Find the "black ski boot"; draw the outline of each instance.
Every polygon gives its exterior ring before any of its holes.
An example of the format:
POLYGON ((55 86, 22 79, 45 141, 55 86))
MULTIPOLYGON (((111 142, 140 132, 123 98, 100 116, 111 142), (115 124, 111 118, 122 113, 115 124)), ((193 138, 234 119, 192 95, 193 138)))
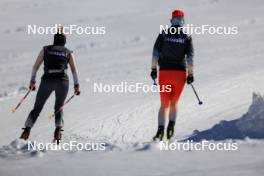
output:
POLYGON ((169 123, 167 129, 167 140, 170 141, 171 141, 174 134, 174 131, 175 121, 169 121, 169 123))
POLYGON ((20 138, 21 139, 27 140, 29 137, 31 128, 29 127, 24 127, 26 128, 21 128, 24 130, 21 135, 20 138))
POLYGON ((61 131, 62 131, 64 130, 60 127, 56 127, 56 128, 54 132, 54 143, 55 141, 58 145, 59 144, 62 137, 62 135, 61 131))
POLYGON ((154 141, 158 140, 161 141, 162 141, 162 140, 164 136, 164 126, 159 126, 156 134, 153 138, 154 141))

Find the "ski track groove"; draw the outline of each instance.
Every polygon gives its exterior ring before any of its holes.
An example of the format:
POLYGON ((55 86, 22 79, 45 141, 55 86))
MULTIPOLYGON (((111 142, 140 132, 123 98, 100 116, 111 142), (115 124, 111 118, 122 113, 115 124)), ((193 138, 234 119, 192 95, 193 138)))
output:
MULTIPOLYGON (((153 110, 152 106, 151 108, 152 103, 147 103, 147 104, 139 106, 117 114, 108 115, 103 118, 100 121, 97 129, 90 129, 90 132, 88 136, 83 138, 83 135, 76 135, 73 139, 81 138, 85 139, 89 138, 91 140, 96 140, 96 138, 112 139, 110 140, 112 141, 106 141, 109 142, 126 143, 130 143, 132 139, 136 139, 140 133, 137 132, 142 131, 144 131, 144 128, 141 128, 145 125, 143 124, 149 120, 143 116, 146 120, 142 119, 142 115, 147 114, 153 110), (130 124, 138 124, 135 126, 130 124), (109 129, 113 129, 110 132, 109 129), (89 136, 93 136, 94 137, 89 137, 89 136)), ((65 133, 68 135, 70 134, 65 133)))

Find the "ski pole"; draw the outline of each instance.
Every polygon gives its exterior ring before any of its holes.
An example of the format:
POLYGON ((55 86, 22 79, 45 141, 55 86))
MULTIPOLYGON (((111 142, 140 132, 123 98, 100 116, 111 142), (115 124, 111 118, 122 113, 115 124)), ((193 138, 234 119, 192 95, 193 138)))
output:
POLYGON ((193 85, 194 84, 190 84, 195 94, 198 101, 198 104, 200 105, 204 104, 203 103, 200 99, 193 85))
POLYGON ((17 112, 16 111, 24 101, 30 93, 31 91, 31 89, 29 89, 22 99, 20 101, 15 108, 11 109, 11 112, 13 113, 17 112))
POLYGON ((67 105, 75 96, 75 94, 73 94, 69 99, 65 101, 65 103, 61 106, 59 110, 58 110, 51 115, 48 116, 49 121, 50 120, 55 117, 55 115, 61 111, 62 111, 66 104, 67 105))

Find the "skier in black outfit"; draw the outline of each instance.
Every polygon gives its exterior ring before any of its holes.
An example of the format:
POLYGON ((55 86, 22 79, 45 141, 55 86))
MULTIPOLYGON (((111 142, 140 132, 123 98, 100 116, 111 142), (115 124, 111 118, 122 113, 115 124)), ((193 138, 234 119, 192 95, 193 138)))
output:
POLYGON ((40 52, 34 65, 32 71, 29 89, 33 91, 36 89, 36 75, 39 68, 44 61, 44 73, 41 79, 41 82, 37 94, 36 99, 33 110, 30 113, 25 123, 25 127, 23 132, 20 138, 26 140, 27 140, 30 134, 30 131, 37 119, 46 101, 49 97, 52 92, 55 91, 55 105, 54 112, 60 111, 55 114, 55 124, 56 128, 54 134, 54 141, 60 142, 61 137, 61 133, 63 125, 63 110, 59 111, 60 107, 63 105, 68 93, 69 85, 69 79, 67 73, 68 64, 69 64, 72 72, 74 83, 74 91, 75 95, 80 95, 80 89, 77 70, 73 53, 65 47, 66 41, 66 36, 62 33, 62 29, 56 34, 54 36, 54 41, 53 45, 45 46, 43 48, 40 52))
POLYGON ((192 39, 190 35, 184 34, 181 28, 184 23, 184 14, 182 10, 176 10, 172 12, 171 26, 170 29, 177 29, 175 30, 168 30, 168 32, 163 31, 163 33, 159 34, 154 46, 153 53, 151 69, 151 76, 154 81, 157 77, 157 68, 159 65, 159 86, 165 86, 170 85, 172 90, 169 92, 160 92, 160 96, 161 104, 159 111, 158 118, 158 129, 156 134, 153 139, 155 140, 157 139, 162 140, 164 135, 166 115, 167 111, 169 116, 169 121, 167 129, 167 139, 170 141, 174 134, 174 126, 175 126, 178 109, 178 102, 184 87, 185 83, 190 84, 194 81, 193 72, 193 48, 192 39))

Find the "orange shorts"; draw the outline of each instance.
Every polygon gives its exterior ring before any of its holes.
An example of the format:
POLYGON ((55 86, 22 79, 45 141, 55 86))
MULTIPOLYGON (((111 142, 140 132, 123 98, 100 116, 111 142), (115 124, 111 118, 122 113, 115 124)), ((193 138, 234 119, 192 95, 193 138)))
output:
POLYGON ((162 86, 171 85, 171 92, 160 92, 160 94, 161 104, 166 107, 169 107, 171 103, 176 104, 177 104, 186 82, 186 73, 185 71, 171 70, 161 70, 159 73, 159 84, 162 88, 162 86))

